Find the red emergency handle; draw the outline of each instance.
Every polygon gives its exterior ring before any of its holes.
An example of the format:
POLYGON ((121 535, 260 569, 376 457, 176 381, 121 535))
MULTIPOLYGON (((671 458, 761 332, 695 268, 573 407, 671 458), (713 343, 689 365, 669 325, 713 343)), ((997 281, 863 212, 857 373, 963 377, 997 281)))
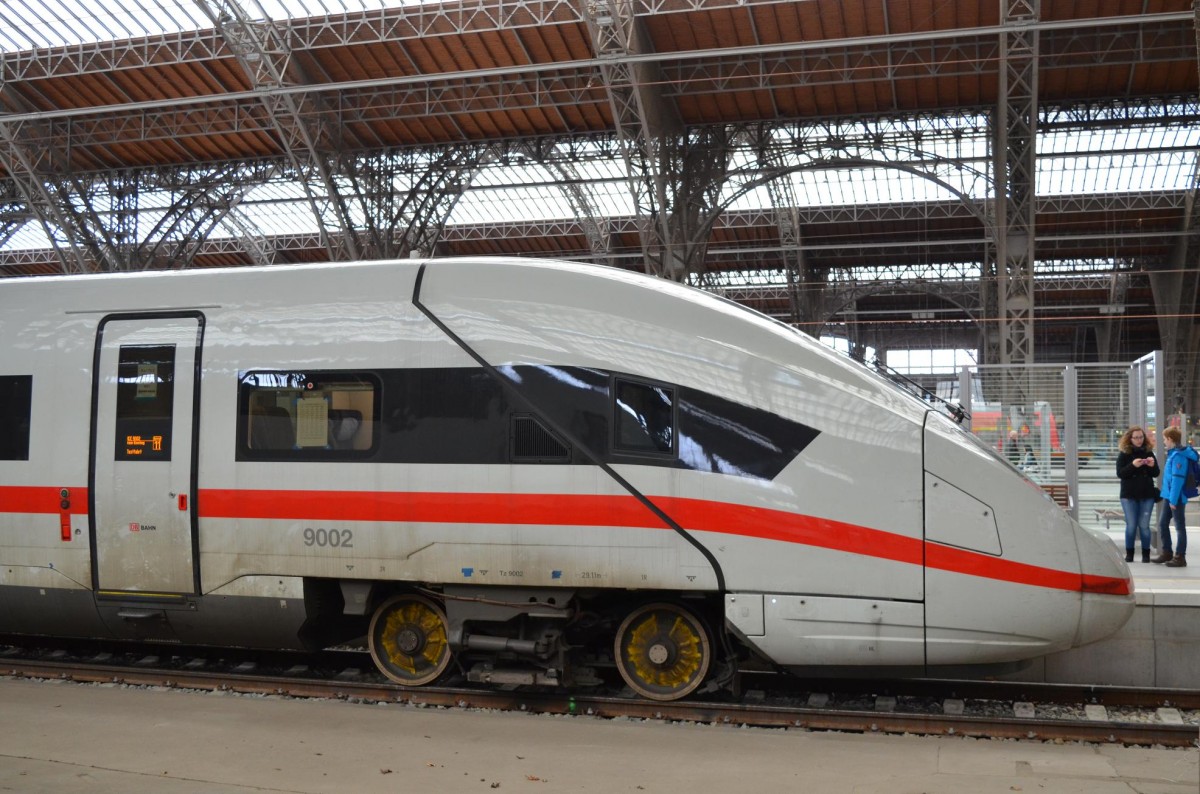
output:
POLYGON ((178 494, 178 506, 180 511, 187 511, 187 494, 178 494))

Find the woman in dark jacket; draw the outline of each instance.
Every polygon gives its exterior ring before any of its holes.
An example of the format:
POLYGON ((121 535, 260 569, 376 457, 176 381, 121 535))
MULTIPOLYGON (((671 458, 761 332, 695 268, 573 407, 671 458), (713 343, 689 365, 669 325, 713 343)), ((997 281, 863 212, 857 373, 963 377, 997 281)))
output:
POLYGON ((1119 452, 1116 462, 1116 472, 1121 481, 1120 500, 1124 514, 1126 527, 1125 537, 1126 561, 1133 562, 1136 536, 1141 536, 1142 562, 1150 562, 1150 523, 1153 507, 1158 496, 1154 480, 1159 474, 1159 467, 1153 452, 1154 442, 1140 426, 1132 426, 1122 436, 1118 444, 1119 452))

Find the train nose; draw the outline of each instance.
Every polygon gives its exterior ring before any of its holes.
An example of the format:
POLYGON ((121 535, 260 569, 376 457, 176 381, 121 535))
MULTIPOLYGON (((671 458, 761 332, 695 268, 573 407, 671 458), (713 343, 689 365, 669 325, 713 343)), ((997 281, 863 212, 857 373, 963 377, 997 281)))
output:
POLYGON ((1082 583, 1082 603, 1079 626, 1073 645, 1080 646, 1106 638, 1117 632, 1131 616, 1135 607, 1134 587, 1130 570, 1116 546, 1108 537, 1097 531, 1086 529, 1076 524, 1075 531, 1080 560, 1082 583))

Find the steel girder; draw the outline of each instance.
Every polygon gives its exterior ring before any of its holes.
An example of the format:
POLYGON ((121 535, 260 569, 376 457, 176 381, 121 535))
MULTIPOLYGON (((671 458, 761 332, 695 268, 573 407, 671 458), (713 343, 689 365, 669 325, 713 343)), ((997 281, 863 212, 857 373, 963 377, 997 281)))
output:
POLYGON ((808 277, 803 250, 800 245, 800 228, 794 195, 790 189, 785 191, 780 187, 787 184, 785 180, 773 180, 769 186, 774 205, 782 255, 784 259, 787 278, 788 299, 792 315, 792 321, 798 325, 817 318, 820 306, 818 302, 822 295, 822 283, 808 277))
POLYGON ((617 142, 626 168, 627 178, 640 226, 639 231, 646 272, 678 279, 686 266, 672 248, 672 235, 668 220, 671 203, 664 149, 668 138, 678 138, 683 128, 673 106, 662 100, 661 89, 662 81, 653 62, 633 62, 629 56, 648 52, 646 37, 635 17, 634 5, 628 0, 580 0, 593 44, 593 50, 600 60, 600 71, 611 107, 617 142))
POLYGON ((237 203, 247 186, 236 178, 241 175, 234 164, 205 169, 193 169, 185 176, 179 170, 161 171, 148 170, 111 172, 83 177, 74 177, 59 184, 59 199, 72 226, 95 267, 116 271, 188 267, 213 230, 237 203))
POLYGON ((390 153, 341 154, 356 147, 346 140, 348 118, 325 107, 319 93, 285 91, 280 89, 311 84, 294 62, 294 46, 274 24, 253 22, 235 0, 197 0, 221 31, 262 99, 263 105, 304 190, 331 259, 391 258, 419 251, 433 253, 445 221, 487 150, 482 143, 448 147, 424 156, 411 149, 398 157, 390 153))
POLYGON ((320 95, 280 90, 289 87, 308 85, 309 81, 292 59, 292 49, 271 21, 255 22, 236 0, 194 0, 224 37, 268 115, 272 131, 297 173, 332 260, 360 258, 350 216, 331 172, 329 158, 342 147, 342 127, 321 104, 320 95), (328 234, 330 230, 343 232, 335 236, 345 248, 344 252, 334 245, 328 234))
MULTIPOLYGON (((851 163, 837 158, 855 155, 870 157, 882 151, 887 160, 857 163, 910 169, 928 165, 935 173, 954 178, 973 193, 986 195, 991 189, 979 186, 987 178, 978 167, 980 140, 988 137, 981 116, 964 112, 947 120, 932 115, 761 125, 740 125, 728 128, 724 141, 743 141, 751 132, 774 148, 770 156, 816 167, 837 167, 851 163), (953 157, 927 155, 931 152, 950 152, 953 157)), ((1121 120, 1151 126, 1164 119, 1177 119, 1195 113, 1195 103, 1162 101, 1151 105, 1113 102, 1097 103, 1081 107, 1041 109, 1044 115, 1055 119, 1055 125, 1077 125, 1081 128, 1121 120)), ((870 205, 804 208, 798 220, 801 224, 850 220, 962 216, 965 205, 941 202, 907 210, 901 205, 870 205)), ((601 160, 615 156, 620 146, 612 135, 545 137, 535 141, 541 160, 550 167, 559 162, 569 164, 593 158, 601 160)), ((1092 211, 1108 206, 1121 208, 1178 206, 1179 197, 1172 193, 1153 194, 1118 194, 1106 197, 1073 196, 1038 199, 1039 210, 1092 211)), ((734 174, 726 191, 747 187, 778 177, 743 161, 743 168, 734 174)), ((274 162, 278 174, 291 174, 281 160, 240 162, 233 182, 244 182, 243 170, 253 171, 266 162, 274 162)), ((723 225, 758 221, 752 212, 724 213, 716 222, 723 225)), ((419 146, 392 151, 417 163, 422 155, 436 162, 438 156, 419 146)), ((1186 150, 1175 150, 1163 155, 1177 166, 1187 155, 1186 150)), ((624 230, 627 219, 611 219, 612 231, 624 230)), ((764 215, 761 223, 772 224, 776 219, 764 215)), ((701 179, 697 182, 712 187, 711 180, 701 179)), ((517 142, 510 145, 528 148, 528 144, 517 142)), ((732 147, 732 156, 738 156, 737 147, 732 147)))
POLYGON ((372 155, 345 156, 340 163, 340 170, 360 209, 363 231, 352 232, 361 238, 359 247, 367 258, 403 258, 415 253, 433 255, 443 236, 446 220, 482 165, 495 148, 480 144, 466 144, 425 152, 414 150, 400 150, 372 155))
MULTIPOLYGON (((1165 365, 1166 410, 1183 413, 1197 413, 1200 385, 1197 381, 1197 357, 1194 353, 1200 346, 1200 323, 1196 323, 1196 312, 1200 302, 1200 161, 1197 162, 1192 175, 1192 188, 1186 199, 1184 216, 1178 237, 1167 260, 1151 272, 1151 284, 1158 313, 1158 324, 1165 365)), ((1200 4, 1196 7, 1198 39, 1200 37, 1200 4)))
MULTIPOLYGON (((996 61, 998 26, 871 36, 832 42, 815 41, 648 55, 668 65, 686 61, 711 61, 714 65, 700 68, 717 79, 763 79, 739 67, 750 64, 755 72, 774 73, 781 80, 798 71, 779 57, 789 52, 814 54, 807 64, 844 72, 854 64, 869 71, 940 75, 975 74, 979 64, 996 61), (974 63, 966 67, 954 57, 941 64, 936 62, 956 53, 974 63)), ((502 3, 421 4, 337 17, 278 20, 272 23, 291 51, 375 44, 396 44, 439 36, 502 31, 562 24, 576 25, 587 22, 587 12, 577 0, 506 0, 502 3)), ((1042 63, 1044 68, 1107 67, 1192 58, 1192 43, 1178 23, 1191 20, 1186 11, 1037 23, 1043 36, 1042 63)), ((6 53, 0 56, 0 80, 30 80, 145 67, 165 63, 196 63, 235 56, 230 44, 216 29, 166 34, 160 37, 69 45, 59 48, 6 53)), ((692 0, 669 5, 634 1, 628 4, 634 17, 759 4, 740 0, 692 0)), ((596 68, 593 61, 563 62, 562 69, 596 68)), ((769 0, 783 5, 795 0, 769 0)), ((824 79, 798 76, 798 80, 824 79)))
MULTIPOLYGON (((193 107, 184 105, 156 108, 140 107, 124 112, 114 108, 102 114, 72 116, 70 123, 29 123, 37 114, 22 122, 22 140, 39 150, 53 150, 55 162, 62 162, 68 147, 103 146, 131 140, 148 141, 210 136, 230 132, 275 134, 264 108, 229 101, 193 107)), ((961 149, 964 157, 978 158, 988 136, 986 112, 969 110, 940 116, 927 113, 846 119, 804 119, 731 126, 731 135, 745 141, 754 127, 773 131, 772 137, 791 147, 825 147, 881 148, 890 145, 909 150, 925 148, 961 149)), ((1175 97, 1133 102, 1120 100, 1040 107, 1038 128, 1083 130, 1117 124, 1138 128, 1161 128, 1165 125, 1195 124, 1200 118, 1200 102, 1194 97, 1175 97)), ((543 136, 535 140, 541 149, 546 138, 555 140, 556 157, 621 157, 620 142, 613 132, 586 135, 543 136), (595 151, 583 152, 579 144, 586 144, 595 151)), ((9 115, 8 123, 18 123, 24 114, 9 115)), ((344 109, 351 98, 345 95, 339 102, 344 109)), ((372 94, 371 102, 384 102, 381 97, 372 94)))
MULTIPOLYGON (((831 281, 841 284, 849 282, 898 284, 937 281, 979 283, 982 271, 977 262, 946 262, 937 263, 866 265, 840 269, 831 281)), ((1047 263, 1054 269, 1036 278, 1036 288, 1057 291, 1107 291, 1115 272, 1144 280, 1150 277, 1141 262, 1098 263, 1094 260, 1061 259, 1047 263)), ((786 276, 781 263, 777 267, 758 269, 743 269, 733 268, 709 272, 707 280, 712 287, 764 288, 772 290, 773 295, 781 298, 786 287, 786 276)), ((751 266, 759 263, 758 258, 745 263, 751 266)))
POLYGON ((515 149, 559 176, 559 184, 572 210, 573 217, 582 228, 588 243, 592 261, 596 264, 611 265, 616 264, 609 258, 612 251, 612 240, 609 223, 597 209, 596 202, 586 181, 580 177, 574 159, 560 156, 553 141, 539 147, 535 141, 524 145, 518 145, 515 149))
MULTIPOLYGON (((3 72, 0 72, 0 121, 0 158, 9 176, 4 194, 10 201, 19 196, 23 201, 27 213, 37 219, 50 242, 63 272, 87 272, 88 266, 77 243, 76 231, 58 199, 50 176, 53 152, 26 140, 29 130, 46 126, 47 122, 27 121, 23 122, 11 120, 11 113, 27 109, 8 87, 3 72)), ((5 241, 19 228, 6 221, 4 231, 5 241)), ((11 219, 14 215, 11 210, 7 216, 11 219)))
POLYGON ((249 255, 254 265, 263 266, 277 264, 279 249, 277 240, 264 234, 260 227, 242 213, 235 204, 228 205, 224 216, 218 224, 231 234, 239 244, 240 248, 249 255))
POLYGON ((1041 130, 1080 129, 1118 126, 1132 128, 1142 128, 1192 124, 1200 118, 1200 98, 1190 95, 1133 100, 1127 99, 1110 99, 1039 105, 1037 109, 1039 117, 1037 128, 1041 130))
MULTIPOLYGON (((568 71, 520 74, 507 70, 487 77, 422 78, 418 83, 399 81, 372 87, 344 87, 337 97, 339 125, 355 124, 367 130, 373 124, 396 118, 421 117, 451 117, 486 107, 509 107, 570 108, 584 101, 608 101, 598 93, 595 74, 568 71)), ((130 140, 151 141, 255 132, 277 135, 274 120, 259 94, 241 96, 207 97, 200 101, 145 102, 108 106, 100 110, 73 110, 58 112, 16 114, 16 121, 56 121, 34 130, 39 145, 51 145, 65 150, 68 140, 74 146, 96 146, 130 140), (60 117, 70 117, 69 126, 60 117)), ((295 112, 310 126, 328 122, 329 113, 311 102, 328 90, 322 85, 287 92, 295 101, 295 112)), ((1174 121, 1186 121, 1173 113, 1174 121)), ((664 97, 682 98, 662 92, 664 97)), ((1132 124, 1144 119, 1128 119, 1132 124)))
POLYGON ((817 323, 823 321, 822 308, 825 287, 821 280, 810 276, 801 244, 801 229, 799 205, 784 158, 778 150, 766 145, 755 146, 756 143, 767 144, 765 140, 751 140, 750 144, 757 149, 759 166, 765 171, 782 175, 767 182, 785 267, 788 301, 791 312, 791 321, 800 329, 816 336, 817 323))
POLYGON ((0 183, 0 247, 7 243, 11 236, 32 219, 36 219, 29 209, 27 203, 13 180, 6 180, 0 183))
POLYGON ((727 128, 717 127, 683 129, 674 104, 663 99, 661 78, 656 61, 630 59, 649 53, 648 41, 636 18, 634 5, 627 0, 581 0, 606 87, 634 204, 640 223, 640 237, 647 272, 680 281, 690 273, 702 273, 711 225, 720 212, 721 193, 732 147, 727 128))
MULTIPOLYGON (((856 319, 859 301, 864 298, 877 295, 914 295, 921 294, 934 296, 959 308, 974 323, 981 322, 978 284, 965 281, 915 282, 860 281, 848 278, 839 278, 831 282, 828 303, 830 309, 824 323, 814 335, 819 337, 826 326, 840 314, 856 319)), ((857 335, 854 331, 853 323, 848 323, 848 337, 853 343, 857 335)), ((885 346, 877 342, 875 346, 878 350, 885 346)))
POLYGON ((668 183, 668 194, 671 198, 667 225, 671 236, 669 261, 672 267, 665 275, 682 281, 689 274, 703 275, 707 267, 706 255, 713 225, 725 208, 724 192, 734 151, 734 137, 726 127, 704 127, 687 130, 682 140, 676 139, 668 142, 666 154, 671 178, 668 183))
MULTIPOLYGON (((657 171, 653 166, 643 167, 642 188, 645 195, 652 197, 650 201, 638 202, 639 209, 649 208, 651 218, 658 218, 655 231, 659 245, 667 247, 665 261, 673 263, 676 273, 680 270, 679 263, 683 262, 683 269, 696 268, 696 259, 703 261, 704 233, 715 217, 718 210, 715 186, 719 186, 723 175, 721 168, 711 168, 711 164, 729 155, 729 150, 710 128, 698 138, 674 149, 669 142, 659 144, 660 152, 657 171), (697 154, 696 159, 705 167, 698 169, 688 165, 688 158, 697 154), (672 195, 673 186, 681 189, 678 195, 672 195), (684 207, 682 211, 671 211, 672 202, 674 207, 684 207)), ((570 8, 561 4, 531 4, 518 4, 514 15, 514 6, 496 10, 482 6, 458 10, 448 15, 438 8, 425 16, 423 11, 412 14, 406 13, 398 16, 397 29, 404 28, 411 31, 405 35, 432 34, 439 25, 442 30, 465 30, 464 24, 474 30, 484 18, 484 23, 502 26, 530 23, 543 24, 551 19, 549 15, 540 17, 531 8, 540 10, 553 8, 556 21, 566 21, 570 8), (413 22, 427 19, 431 24, 426 28, 413 22), (488 17, 496 13, 494 21, 488 17)), ((1070 57, 1080 47, 1112 50, 1119 45, 1137 51, 1141 58, 1154 57, 1154 53, 1177 53, 1180 45, 1172 39, 1173 34, 1163 27, 1155 31, 1144 25, 1132 31, 1113 29, 1085 34, 1091 36, 1106 36, 1108 44, 1100 45, 1094 40, 1083 41, 1076 32, 1048 28, 1043 34, 1043 45, 1053 37, 1061 37, 1063 57, 1070 57)), ((236 12, 226 21, 225 30, 236 50, 250 42, 251 48, 245 51, 259 55, 259 62, 248 73, 267 66, 268 79, 256 78, 256 86, 284 96, 303 97, 307 94, 279 90, 288 86, 282 76, 286 70, 287 52, 296 45, 290 42, 273 42, 254 35, 259 31, 245 19, 237 19, 237 5, 229 5, 236 12)), ((1029 24, 1032 32, 1028 37, 1025 29, 1004 32, 1004 48, 1008 55, 1026 48, 1032 54, 1026 57, 1027 63, 1013 71, 1010 57, 1004 59, 1010 66, 1007 72, 1013 76, 1004 105, 1005 112, 1014 104, 1010 99, 1019 96, 1010 89, 1014 83, 1020 85, 1032 63, 1031 79, 1035 82, 1038 57, 1037 4, 1010 3, 1006 8, 1005 25, 1016 21, 1029 24), (1027 48, 1030 40, 1033 44, 1032 49, 1027 48)), ((267 105, 269 118, 277 129, 283 128, 283 138, 301 142, 301 149, 316 151, 315 139, 307 130, 321 131, 320 122, 311 127, 303 118, 305 111, 302 101, 290 102, 281 98, 277 106, 267 105), (281 111, 285 121, 280 123, 281 111)), ((323 192, 313 194, 314 213, 325 228, 324 213, 317 202, 329 201, 340 219, 337 226, 352 247, 355 238, 354 225, 348 209, 338 195, 339 186, 328 172, 322 174, 323 192)), ((874 45, 884 45, 886 59, 880 62, 887 68, 921 68, 917 55, 901 41, 877 39, 874 45)), ((1004 235, 1000 242, 1005 251, 998 255, 1005 265, 1007 286, 1012 287, 1021 283, 1008 281, 1014 261, 1011 250, 1021 237, 1019 231, 1015 233, 1011 217, 1015 208, 1008 205, 1005 212, 1004 235)), ((634 24, 639 13, 648 12, 660 13, 674 9, 687 10, 686 2, 639 6, 631 4, 623 5, 622 18, 634 24)), ((835 147, 825 146, 825 153, 813 157, 809 162, 842 165, 856 164, 853 159, 834 153, 835 147)), ((848 58, 847 63, 861 69, 867 64, 866 45, 850 45, 846 54, 835 56, 848 58)), ((1020 163, 1009 159, 1004 169, 1006 190, 996 190, 996 195, 1012 195, 1014 165, 1020 163)), ((836 73, 830 52, 814 48, 804 55, 822 63, 836 73)), ((1032 139, 1035 131, 1036 107, 1028 112, 1018 107, 1014 115, 1025 114, 1028 120, 1028 150, 1032 152, 1032 139)), ((743 71, 749 61, 741 62, 736 54, 732 59, 718 62, 718 72, 724 63, 735 72, 743 71)), ((354 35, 363 35, 364 29, 370 29, 383 22, 385 15, 381 15, 376 21, 365 24, 357 20, 354 35)), ((1009 317, 1009 309, 1021 300, 1021 295, 1014 296, 1011 291, 1005 293, 1005 318, 1009 317)), ((1009 339, 1007 347, 1012 351, 1020 351, 1025 341, 1009 339)), ((1004 124, 1005 143, 1012 143, 1015 131, 1004 124)), ((370 202, 360 194, 359 198, 366 216, 371 217, 372 213, 366 209, 370 202)), ((777 80, 783 78, 786 68, 769 69, 777 80)), ((644 135, 646 113, 639 108, 639 120, 644 135)), ((642 140, 637 147, 644 152, 655 144, 642 140)), ((1150 19, 1148 25, 1166 25, 1160 18, 1150 19)), ((1027 167, 1028 176, 1032 174, 1032 155, 1028 155, 1027 167)), ((128 235, 117 228, 116 237, 127 240, 128 235)), ((645 95, 634 93, 635 104, 640 98, 644 106, 645 95)), ((1032 267, 1032 250, 1026 258, 1028 268, 1032 267)), ((297 146, 291 144, 286 147, 293 156, 297 146)), ((623 86, 633 85, 633 80, 618 81, 623 86)), ((1033 235, 1031 231, 1025 238, 1031 247, 1033 235)), ((962 172, 962 161, 952 166, 962 172)), ((653 159, 642 157, 643 166, 653 159)), ((875 152, 880 151, 880 146, 868 147, 875 152)), ((1032 343, 1028 342, 1028 353, 1032 355, 1032 343)), ((930 166, 930 160, 924 159, 925 168, 930 166)), ((800 68, 801 75, 812 70, 800 68)), ((1026 212, 1030 220, 1032 225, 1032 212, 1026 212)), ((1035 96, 1036 84, 1029 95, 1035 96)), ((304 167, 302 163, 297 170, 303 173, 304 167)), ((559 89, 550 88, 548 95, 559 89)), ((632 54, 627 47, 624 54, 632 54)), ((320 109, 313 112, 320 117, 320 109)), ((113 217, 122 217, 118 211, 113 217)), ((319 162, 322 158, 318 155, 315 160, 319 162)))
POLYGON ((1112 308, 1113 313, 1096 325, 1095 329, 1098 360, 1103 361, 1114 361, 1117 352, 1120 339, 1121 324, 1132 275, 1127 271, 1116 271, 1109 276, 1109 304, 1112 308))
MULTIPOLYGON (((1168 261, 1165 273, 1161 270, 1152 274, 1152 285, 1156 303, 1159 307, 1159 325, 1166 366, 1166 399, 1174 403, 1173 408, 1182 413, 1197 413, 1200 409, 1200 382, 1198 378, 1198 357, 1193 353, 1200 348, 1200 323, 1196 323, 1196 313, 1200 303, 1200 161, 1196 162, 1180 235, 1168 261)), ((1194 30, 1198 47, 1200 47, 1200 4, 1193 4, 1194 30)))
MULTIPOLYGON (((796 220, 800 225, 849 224, 884 222, 924 222, 948 218, 977 219, 976 215, 959 202, 944 201, 907 204, 864 204, 816 207, 796 207, 796 220)), ((1037 212, 1047 214, 1174 210, 1183 208, 1186 194, 1178 191, 1161 191, 1144 194, 1119 193, 1087 196, 1073 195, 1042 197, 1037 200, 1037 212)), ((504 222, 492 224, 457 224, 446 228, 446 242, 516 239, 534 237, 574 236, 582 232, 575 218, 504 222)), ((716 230, 774 226, 778 219, 775 209, 765 207, 757 209, 725 210, 712 226, 716 230)), ((636 219, 629 217, 611 217, 604 220, 611 234, 629 234, 637 231, 636 219)), ((1096 234, 1095 239, 1114 239, 1112 234, 1096 234)), ((801 248, 812 247, 799 241, 801 248)))
MULTIPOLYGON (((779 253, 777 249, 757 249, 718 252, 726 269, 705 271, 702 282, 699 275, 688 282, 706 289, 729 289, 760 290, 765 299, 786 300, 788 287, 782 257, 774 269, 763 259, 766 254, 779 253)), ((840 281, 876 282, 933 281, 939 280, 979 282, 980 266, 978 262, 928 262, 834 268, 837 272, 845 271, 840 281)), ((221 256, 248 254, 253 262, 267 264, 279 258, 323 248, 317 233, 277 235, 250 241, 241 237, 215 237, 205 241, 194 256, 221 256)), ((1045 262, 1054 272, 1038 275, 1035 281, 1036 288, 1058 291, 1088 290, 1103 291, 1110 289, 1114 275, 1110 263, 1091 260, 1062 259, 1045 262)), ((0 270, 7 268, 17 269, 54 264, 58 261, 52 249, 25 249, 10 252, 0 260, 0 270)), ((234 207, 216 222, 221 226, 258 236, 262 232, 234 207)), ((642 254, 613 252, 608 255, 613 265, 637 269, 642 254)), ((453 226, 441 242, 447 243, 483 239, 455 235, 453 226)), ((1157 264, 1156 260, 1146 258, 1130 264, 1140 267, 1157 264)), ((560 258, 590 261, 590 253, 582 252, 577 256, 565 256, 560 258)), ((537 234, 548 227, 528 226, 528 234, 537 234)), ((564 224, 562 229, 579 233, 577 226, 564 224)), ((627 226, 636 229, 634 219, 626 219, 627 226)), ((852 251, 848 259, 862 259, 852 251)))
MULTIPOLYGON (((977 319, 982 306, 979 297, 979 274, 976 267, 960 265, 938 267, 908 267, 898 266, 864 267, 840 274, 831 282, 837 295, 830 298, 844 303, 851 296, 924 293, 941 297, 958 305, 977 319)), ((786 302, 790 288, 785 271, 781 268, 770 271, 731 270, 709 272, 707 288, 738 300, 786 302)), ((1037 279, 1035 288, 1049 292, 1100 291, 1112 288, 1118 280, 1126 291, 1135 279, 1144 285, 1149 279, 1149 274, 1129 266, 1114 273, 1080 274, 1063 273, 1037 279)))
MULTIPOLYGON (((847 224, 878 222, 920 223, 945 218, 974 218, 973 214, 959 202, 927 202, 918 204, 851 205, 836 207, 802 207, 795 212, 798 225, 847 224)), ((579 217, 484 224, 460 224, 444 227, 440 240, 449 245, 473 242, 585 236, 590 234, 585 223, 579 217)), ((1098 213, 1143 210, 1176 210, 1185 206, 1184 192, 1158 192, 1147 194, 1113 194, 1102 196, 1066 196, 1044 197, 1037 201, 1038 213, 1098 213)), ((903 249, 958 248, 981 253, 973 258, 978 268, 987 239, 981 226, 980 236, 916 241, 901 240, 856 246, 819 244, 811 241, 797 243, 805 252, 840 250, 851 260, 875 249, 903 249)), ((779 218, 771 208, 723 212, 714 225, 714 231, 756 227, 774 228, 779 218)), ((792 246, 764 242, 738 249, 709 249, 709 261, 760 261, 764 255, 781 255, 792 246)), ((631 216, 602 218, 603 233, 611 246, 604 256, 614 265, 633 256, 612 248, 612 236, 638 233, 638 220, 631 216)), ((271 248, 280 253, 323 248, 317 235, 270 234, 271 248)), ((243 195, 255 186, 279 181, 243 167, 229 179, 228 192, 243 195)), ((55 258, 53 250, 15 250, 0 252, 0 265, 44 263, 55 258)), ((922 265, 901 266, 927 268, 922 277, 933 278, 951 277, 961 265, 938 258, 922 265)), ((206 241, 198 253, 205 255, 235 253, 243 249, 239 241, 220 238, 206 241)), ((5 217, 28 220, 29 215, 24 199, 9 199, 5 217)), ((1108 233, 1069 236, 1078 240, 1112 241, 1116 236, 1108 233)), ((1174 232, 1129 233, 1143 239, 1153 236, 1172 237, 1174 232)), ((1062 238, 1043 235, 1039 242, 1046 243, 1062 238)), ((1158 260, 1147 255, 1139 260, 1144 265, 1158 260)), ((12 194, 17 190, 12 180, 5 183, 12 194)), ((233 226, 240 230, 248 221, 233 226)), ((231 204, 226 198, 212 199, 231 204)), ((264 235, 261 229, 250 233, 264 235)), ((577 258, 568 252, 563 256, 577 258)))
POLYGON ((1002 37, 999 99, 993 133, 996 137, 994 191, 997 292, 1001 364, 1034 364, 1033 327, 1034 212, 1036 153, 1038 32, 1034 26, 1040 18, 1040 0, 999 0, 1001 4, 1002 37))
POLYGON ((24 201, 26 208, 39 222, 52 245, 63 272, 88 272, 88 265, 77 242, 76 231, 56 196, 47 176, 38 166, 40 155, 21 140, 22 125, 0 121, 0 154, 6 165, 11 181, 24 201))
MULTIPOLYGON (((341 16, 280 20, 275 24, 288 47, 294 50, 342 47, 378 43, 398 43, 438 36, 537 28, 560 24, 578 24, 584 20, 576 0, 493 0, 489 2, 427 3, 341 16)), ((0 57, 0 80, 21 80, 140 68, 163 63, 187 63, 209 61, 234 56, 230 42, 216 29, 173 33, 159 37, 77 44, 56 48, 7 53, 0 57)), ((636 14, 660 14, 752 5, 787 4, 795 0, 686 0, 682 2, 637 3, 636 14)))
MULTIPOLYGON (((680 87, 666 91, 668 96, 693 98, 733 90, 777 90, 849 84, 891 83, 899 79, 922 79, 960 77, 980 77, 992 74, 1001 56, 1001 45, 995 34, 982 33, 959 40, 904 40, 846 46, 831 45, 826 48, 775 54, 746 54, 664 63, 661 70, 667 85, 680 87)), ((1148 23, 1130 22, 1131 27, 1042 31, 1039 46, 1039 67, 1045 69, 1131 66, 1191 59, 1195 45, 1175 21, 1154 20, 1148 23)))
POLYGON ((48 265, 58 261, 61 272, 89 272, 95 269, 123 270, 157 267, 188 266, 196 248, 205 242, 208 233, 224 214, 222 197, 234 193, 249 179, 251 170, 244 165, 217 165, 206 167, 146 169, 135 171, 93 173, 50 181, 37 180, 51 203, 57 220, 46 232, 56 247, 48 251, 8 251, 2 259, 4 266, 48 265))

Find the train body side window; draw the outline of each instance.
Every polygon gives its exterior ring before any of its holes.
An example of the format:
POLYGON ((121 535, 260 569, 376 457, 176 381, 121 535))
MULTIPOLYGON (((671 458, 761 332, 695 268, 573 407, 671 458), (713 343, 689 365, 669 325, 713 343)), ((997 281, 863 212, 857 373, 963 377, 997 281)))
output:
POLYGON ((239 460, 350 460, 371 457, 378 445, 378 423, 381 389, 375 375, 362 373, 289 371, 243 373, 239 380, 239 433, 237 456, 239 460))
POLYGON ((676 446, 675 397, 673 388, 654 384, 617 379, 614 390, 615 407, 614 416, 615 434, 614 451, 633 454, 674 455, 676 446))
POLYGON ((0 376, 0 460, 28 460, 32 401, 32 376, 26 375, 17 376, 0 376))

